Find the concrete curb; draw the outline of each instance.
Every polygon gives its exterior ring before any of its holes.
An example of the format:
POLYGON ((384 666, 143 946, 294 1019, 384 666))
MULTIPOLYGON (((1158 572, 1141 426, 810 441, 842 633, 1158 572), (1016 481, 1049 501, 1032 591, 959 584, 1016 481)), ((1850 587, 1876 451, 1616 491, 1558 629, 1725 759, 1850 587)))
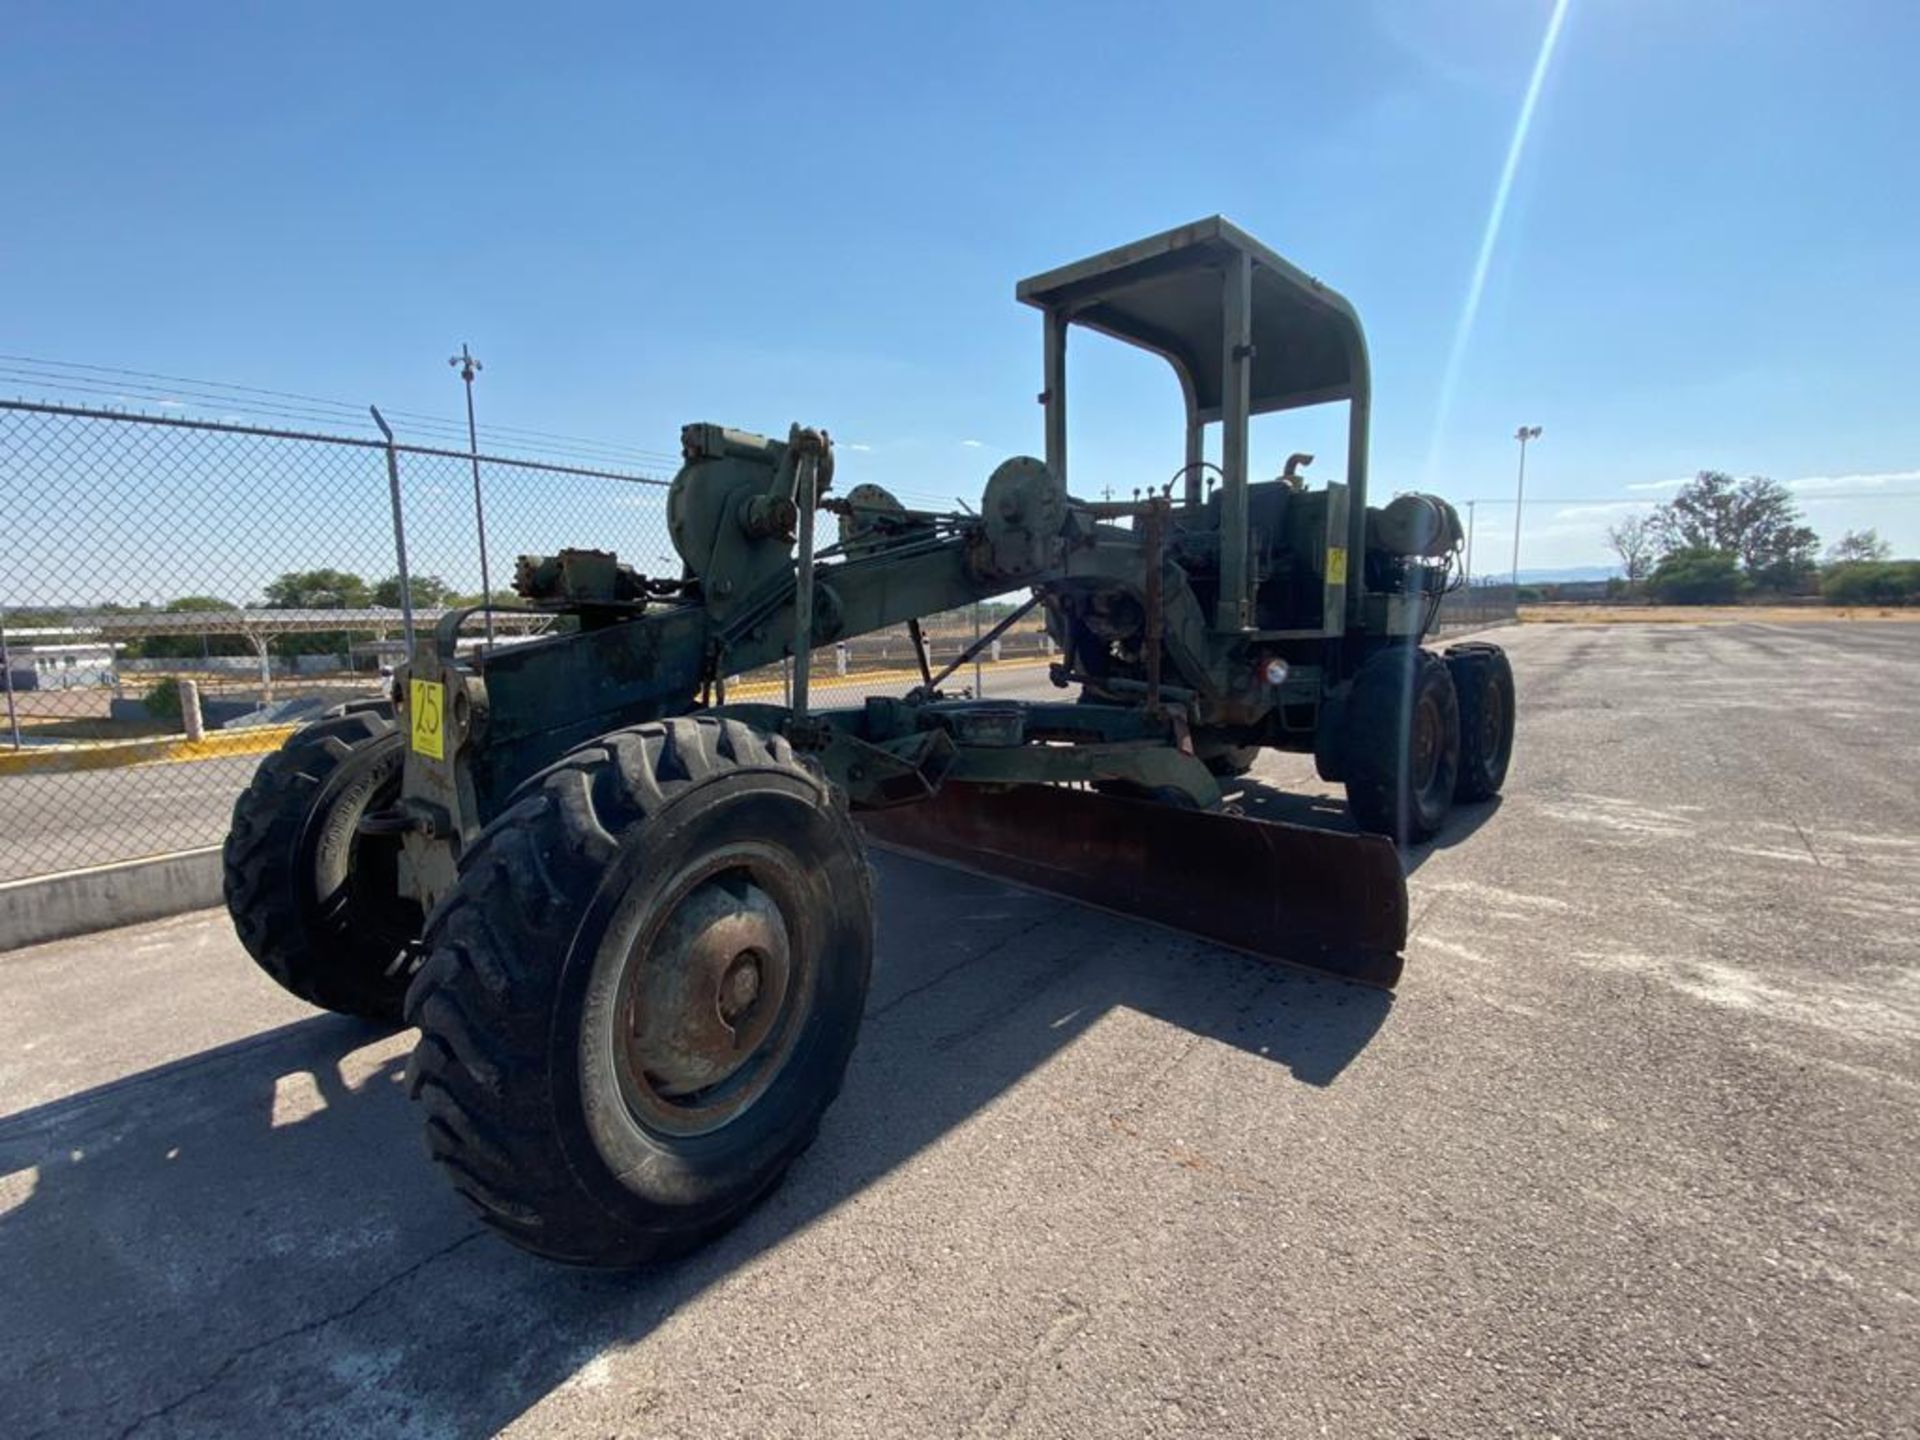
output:
POLYGON ((0 883, 0 952, 87 932, 131 924, 222 904, 220 846, 211 847, 0 883))

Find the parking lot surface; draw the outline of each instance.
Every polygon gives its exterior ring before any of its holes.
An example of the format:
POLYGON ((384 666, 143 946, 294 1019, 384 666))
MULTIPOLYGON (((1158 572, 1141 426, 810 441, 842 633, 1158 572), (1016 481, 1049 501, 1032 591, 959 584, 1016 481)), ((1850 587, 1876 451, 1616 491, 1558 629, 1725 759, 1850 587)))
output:
MULTIPOLYGON (((1391 999, 926 864, 880 855, 881 960, 859 1053, 817 1144, 745 1225, 689 1260, 638 1275, 577 1274, 528 1259, 481 1232, 426 1161, 400 1079, 410 1038, 312 1012, 253 971, 219 914, 197 915, 0 956, 0 1435, 624 1435, 1911 1436, 1920 1425, 1920 955, 1920 626, 1531 627, 1504 631, 1520 681, 1521 743, 1508 793, 1409 856, 1413 925, 1405 981, 1391 999)), ((1247 809, 1343 823, 1332 802, 1253 795, 1247 809)), ((1327 792, 1297 761, 1270 756, 1257 775, 1313 797, 1327 792)))

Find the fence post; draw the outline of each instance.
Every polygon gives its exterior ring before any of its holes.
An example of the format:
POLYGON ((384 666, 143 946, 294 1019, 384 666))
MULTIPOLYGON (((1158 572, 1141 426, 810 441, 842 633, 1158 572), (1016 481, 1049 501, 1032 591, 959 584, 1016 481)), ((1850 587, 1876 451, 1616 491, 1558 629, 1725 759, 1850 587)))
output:
MULTIPOLYGON (((410 580, 396 447, 393 433, 376 406, 370 406, 370 411, 384 438, 390 502, 396 550, 397 571, 402 615, 409 665, 413 658, 415 639, 410 580)), ((476 501, 478 497, 478 461, 475 457, 476 501)), ((488 635, 491 640, 491 620, 489 612, 488 635)), ((490 594, 485 597, 490 604, 490 594)))
POLYGON ((192 743, 204 740, 204 724, 199 686, 196 680, 184 677, 177 683, 186 738, 192 743))
POLYGON ((9 726, 11 734, 13 749, 23 749, 12 676, 12 657, 5 638, 4 618, 0 618, 0 672, 4 672, 4 684, 9 726))

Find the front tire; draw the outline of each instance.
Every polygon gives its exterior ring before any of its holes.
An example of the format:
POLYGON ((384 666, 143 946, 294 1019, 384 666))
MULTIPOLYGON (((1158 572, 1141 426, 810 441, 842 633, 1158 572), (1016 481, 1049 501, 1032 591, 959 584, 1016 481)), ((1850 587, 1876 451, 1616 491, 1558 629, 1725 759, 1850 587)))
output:
POLYGON ((736 1223, 809 1144, 840 1085, 864 1009, 873 946, 871 884, 859 837, 833 788, 799 763, 785 740, 704 716, 638 725, 582 747, 527 783, 463 858, 459 882, 431 920, 428 957, 408 994, 407 1016, 422 1029, 410 1069, 410 1089, 425 1111, 428 1152, 483 1221, 520 1247, 565 1262, 609 1268, 639 1264, 688 1250, 736 1223))
POLYGON ((289 992, 323 1009, 385 1022, 399 1022, 408 981, 411 943, 419 936, 423 917, 418 903, 398 893, 398 836, 362 836, 356 828, 363 814, 392 805, 400 792, 403 742, 389 708, 370 703, 331 715, 297 731, 259 766, 251 783, 236 801, 223 851, 223 891, 230 915, 244 948, 268 975, 289 992))
POLYGON ((1344 708, 1346 732, 1342 745, 1344 779, 1351 813, 1359 827, 1406 844, 1431 838, 1442 826, 1454 797, 1461 749, 1459 703, 1447 665, 1437 656, 1413 646, 1395 646, 1376 653, 1360 668, 1344 708))

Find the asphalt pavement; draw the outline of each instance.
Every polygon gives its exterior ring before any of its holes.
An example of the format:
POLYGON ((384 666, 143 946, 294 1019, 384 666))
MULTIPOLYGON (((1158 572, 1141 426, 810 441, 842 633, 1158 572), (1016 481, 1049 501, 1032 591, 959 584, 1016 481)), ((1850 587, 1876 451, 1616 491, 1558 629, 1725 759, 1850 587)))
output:
MULTIPOLYGON (((1520 677, 1521 745, 1505 800, 1458 814, 1439 842, 1409 855, 1413 926, 1405 981, 1392 997, 1260 964, 1166 932, 901 858, 879 855, 880 966, 858 1055, 815 1148, 743 1227, 686 1261, 631 1276, 579 1274, 531 1260, 481 1232, 428 1164, 399 1082, 409 1039, 310 1011, 253 971, 219 915, 196 915, 0 956, 0 1435, 286 1435, 1653 1436, 1910 1436, 1920 1432, 1920 956, 1920 625, 1530 627, 1502 632, 1520 677)), ((1323 795, 1298 761, 1274 757, 1259 777, 1323 795)), ((1330 804, 1250 793, 1243 802, 1340 819, 1330 804)))

